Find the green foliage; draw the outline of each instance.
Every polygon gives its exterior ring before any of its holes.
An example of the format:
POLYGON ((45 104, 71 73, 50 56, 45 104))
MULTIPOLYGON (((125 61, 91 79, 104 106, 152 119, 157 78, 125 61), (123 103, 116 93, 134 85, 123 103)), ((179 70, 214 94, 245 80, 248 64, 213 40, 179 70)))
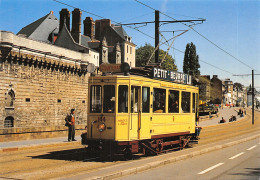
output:
MULTIPOLYGON (((150 57, 154 51, 155 48, 151 45, 146 43, 145 46, 142 46, 136 49, 136 67, 144 67, 147 63, 150 57)), ((171 55, 167 54, 163 63, 162 64, 162 68, 165 69, 176 71, 178 70, 176 64, 175 66, 175 61, 171 55)), ((167 51, 161 50, 159 52, 159 60, 161 61, 164 57, 167 51)), ((154 63, 155 61, 154 54, 151 59, 150 63, 154 63)))
POLYGON ((244 86, 240 83, 236 82, 235 84, 234 82, 234 88, 237 88, 242 91, 244 86))
POLYGON ((200 71, 199 70, 200 66, 199 61, 199 57, 196 53, 196 46, 191 42, 186 45, 185 56, 184 54, 183 71, 184 73, 189 74, 193 76, 197 76, 200 75, 200 71))

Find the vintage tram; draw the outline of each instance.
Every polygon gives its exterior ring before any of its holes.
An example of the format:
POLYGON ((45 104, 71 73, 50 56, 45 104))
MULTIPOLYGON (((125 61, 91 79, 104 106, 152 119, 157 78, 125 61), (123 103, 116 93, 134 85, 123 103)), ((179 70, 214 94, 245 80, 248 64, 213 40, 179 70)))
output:
MULTIPOLYGON (((89 82, 87 138, 83 143, 89 146, 87 148, 93 152, 102 152, 102 154, 122 154, 126 155, 139 154, 156 154, 178 148, 183 148, 189 144, 198 142, 195 132, 195 121, 198 114, 198 87, 191 85, 191 77, 185 74, 164 70, 157 68, 150 68, 151 72, 145 75, 136 75, 115 73, 106 75, 94 76, 89 77, 89 82)), ((110 69, 111 72, 113 68, 110 67, 102 69, 110 69)))

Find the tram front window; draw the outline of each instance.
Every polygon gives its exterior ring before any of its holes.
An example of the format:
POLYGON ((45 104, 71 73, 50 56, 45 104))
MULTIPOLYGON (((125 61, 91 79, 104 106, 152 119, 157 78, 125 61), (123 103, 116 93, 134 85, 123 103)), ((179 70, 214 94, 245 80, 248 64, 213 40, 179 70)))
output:
POLYGON ((114 113, 115 107, 115 86, 113 85, 105 85, 104 88, 104 96, 103 111, 105 113, 114 113))
POLYGON ((168 112, 171 113, 179 113, 179 91, 170 90, 169 92, 168 103, 169 101, 168 106, 168 112))
POLYGON ((126 85, 121 85, 119 86, 118 95, 118 112, 121 113, 127 113, 128 111, 128 86, 126 85))
POLYGON ((191 97, 190 92, 182 92, 182 101, 181 106, 183 114, 184 113, 190 113, 190 95, 191 97))
POLYGON ((153 99, 153 112, 156 113, 164 113, 165 111, 165 106, 166 90, 164 89, 154 88, 153 99))
POLYGON ((91 93, 90 91, 90 112, 95 113, 101 113, 101 106, 102 108, 101 104, 102 92, 102 87, 99 85, 92 85, 90 89, 91 93))

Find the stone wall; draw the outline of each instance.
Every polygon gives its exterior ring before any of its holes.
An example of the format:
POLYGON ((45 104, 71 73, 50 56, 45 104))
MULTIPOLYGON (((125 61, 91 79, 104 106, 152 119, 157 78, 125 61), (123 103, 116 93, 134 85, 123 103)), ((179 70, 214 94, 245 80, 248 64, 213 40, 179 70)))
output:
MULTIPOLYGON (((80 61, 64 56, 60 59, 55 53, 59 47, 54 51, 55 46, 49 45, 45 43, 35 42, 27 43, 23 42, 23 46, 17 45, 3 37, 3 32, 1 32, 0 61, 0 141, 11 140, 16 140, 22 137, 28 139, 29 137, 34 138, 35 134, 42 135, 38 137, 49 137, 51 133, 56 136, 61 136, 66 135, 67 131, 66 127, 64 127, 66 115, 70 113, 70 109, 76 109, 76 125, 84 127, 87 123, 87 107, 88 85, 88 78, 89 74, 81 66, 80 61), (40 45, 53 50, 47 56, 40 49, 40 45), (39 46, 30 46, 34 43, 39 46), (66 129, 60 130, 60 126, 66 129)), ((21 41, 27 41, 23 37, 21 41)), ((17 41, 16 43, 22 43, 17 41)), ((28 42, 33 40, 28 40, 28 42)), ((70 54, 66 51, 68 55, 70 54)))
POLYGON ((2 57, 0 65, 0 128, 4 128, 4 121, 6 117, 10 116, 14 118, 14 127, 35 127, 57 125, 63 125, 65 116, 70 112, 70 109, 75 108, 76 110, 77 123, 80 124, 86 123, 87 117, 87 91, 88 93, 87 84, 88 74, 80 74, 69 71, 64 71, 53 69, 37 65, 36 67, 29 64, 25 65, 24 61, 17 59, 10 54, 6 57, 2 57), (14 97, 13 102, 11 105, 7 100, 10 91, 14 92, 14 97))

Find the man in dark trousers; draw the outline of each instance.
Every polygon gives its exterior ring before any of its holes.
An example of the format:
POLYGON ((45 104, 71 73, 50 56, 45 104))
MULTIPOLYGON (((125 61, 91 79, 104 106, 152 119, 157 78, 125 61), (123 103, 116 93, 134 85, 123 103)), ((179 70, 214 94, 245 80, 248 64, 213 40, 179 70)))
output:
POLYGON ((67 120, 69 125, 68 126, 69 130, 68 135, 68 141, 76 141, 75 138, 75 109, 71 109, 71 111, 70 115, 67 116, 67 120))

